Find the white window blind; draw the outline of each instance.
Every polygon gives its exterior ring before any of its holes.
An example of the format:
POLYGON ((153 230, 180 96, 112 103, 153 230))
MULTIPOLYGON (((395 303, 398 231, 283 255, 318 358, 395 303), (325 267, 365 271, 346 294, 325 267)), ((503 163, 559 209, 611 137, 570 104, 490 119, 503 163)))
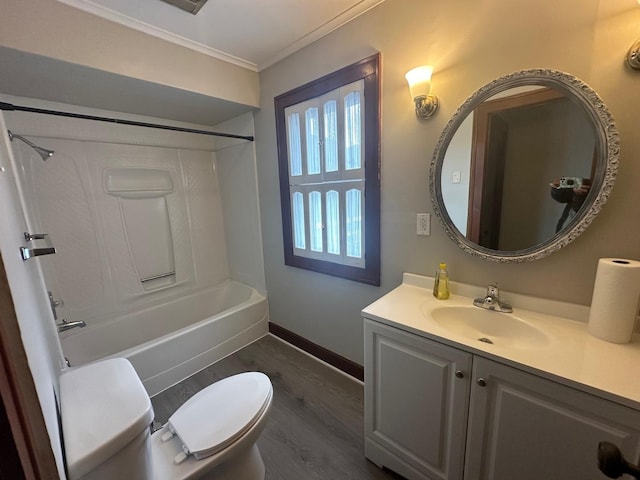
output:
POLYGON ((294 251, 296 255, 365 268, 364 179, 364 83, 362 79, 318 97, 285 108, 288 156, 292 230, 294 251))

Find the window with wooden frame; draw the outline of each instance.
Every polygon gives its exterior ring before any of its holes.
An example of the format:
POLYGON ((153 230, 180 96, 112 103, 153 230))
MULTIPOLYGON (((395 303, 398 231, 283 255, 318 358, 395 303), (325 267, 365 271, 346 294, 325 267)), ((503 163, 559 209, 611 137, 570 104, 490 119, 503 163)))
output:
POLYGON ((380 285, 380 83, 379 74, 381 57, 377 54, 274 98, 276 120, 285 264, 373 285, 380 285))

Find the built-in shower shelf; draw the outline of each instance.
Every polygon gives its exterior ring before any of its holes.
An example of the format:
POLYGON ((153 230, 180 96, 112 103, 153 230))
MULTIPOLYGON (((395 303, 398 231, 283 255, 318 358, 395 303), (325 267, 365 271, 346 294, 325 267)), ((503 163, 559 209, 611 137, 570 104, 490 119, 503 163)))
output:
POLYGON ((104 185, 106 193, 118 198, 127 242, 139 281, 145 291, 149 291, 175 283, 175 256, 172 225, 170 220, 168 198, 174 191, 174 185, 169 170, 149 168, 129 168, 107 169, 104 174, 104 185))

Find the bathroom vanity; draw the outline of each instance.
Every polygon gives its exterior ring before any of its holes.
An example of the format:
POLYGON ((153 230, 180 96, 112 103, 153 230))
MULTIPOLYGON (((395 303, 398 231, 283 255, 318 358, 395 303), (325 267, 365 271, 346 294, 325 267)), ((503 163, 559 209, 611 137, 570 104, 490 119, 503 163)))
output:
POLYGON ((513 294, 504 296, 515 307, 512 314, 500 313, 472 306, 473 299, 484 295, 486 289, 453 283, 450 300, 437 301, 432 294, 433 279, 406 273, 400 286, 363 310, 365 343, 365 456, 377 465, 386 467, 410 479, 445 480, 601 480, 606 478, 597 468, 597 448, 600 440, 615 443, 629 461, 636 462, 640 457, 640 382, 636 373, 640 362, 640 339, 637 335, 630 344, 617 345, 597 339, 587 333, 588 308, 513 294))

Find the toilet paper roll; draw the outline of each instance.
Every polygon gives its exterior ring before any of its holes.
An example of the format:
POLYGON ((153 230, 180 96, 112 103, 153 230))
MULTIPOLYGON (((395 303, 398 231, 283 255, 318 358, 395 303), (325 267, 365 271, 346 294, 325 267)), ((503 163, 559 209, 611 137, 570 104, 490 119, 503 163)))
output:
POLYGON ((625 343, 630 341, 638 313, 640 294, 640 261, 609 258, 601 258, 598 263, 589 317, 588 330, 590 334, 601 339, 615 343, 625 343))

